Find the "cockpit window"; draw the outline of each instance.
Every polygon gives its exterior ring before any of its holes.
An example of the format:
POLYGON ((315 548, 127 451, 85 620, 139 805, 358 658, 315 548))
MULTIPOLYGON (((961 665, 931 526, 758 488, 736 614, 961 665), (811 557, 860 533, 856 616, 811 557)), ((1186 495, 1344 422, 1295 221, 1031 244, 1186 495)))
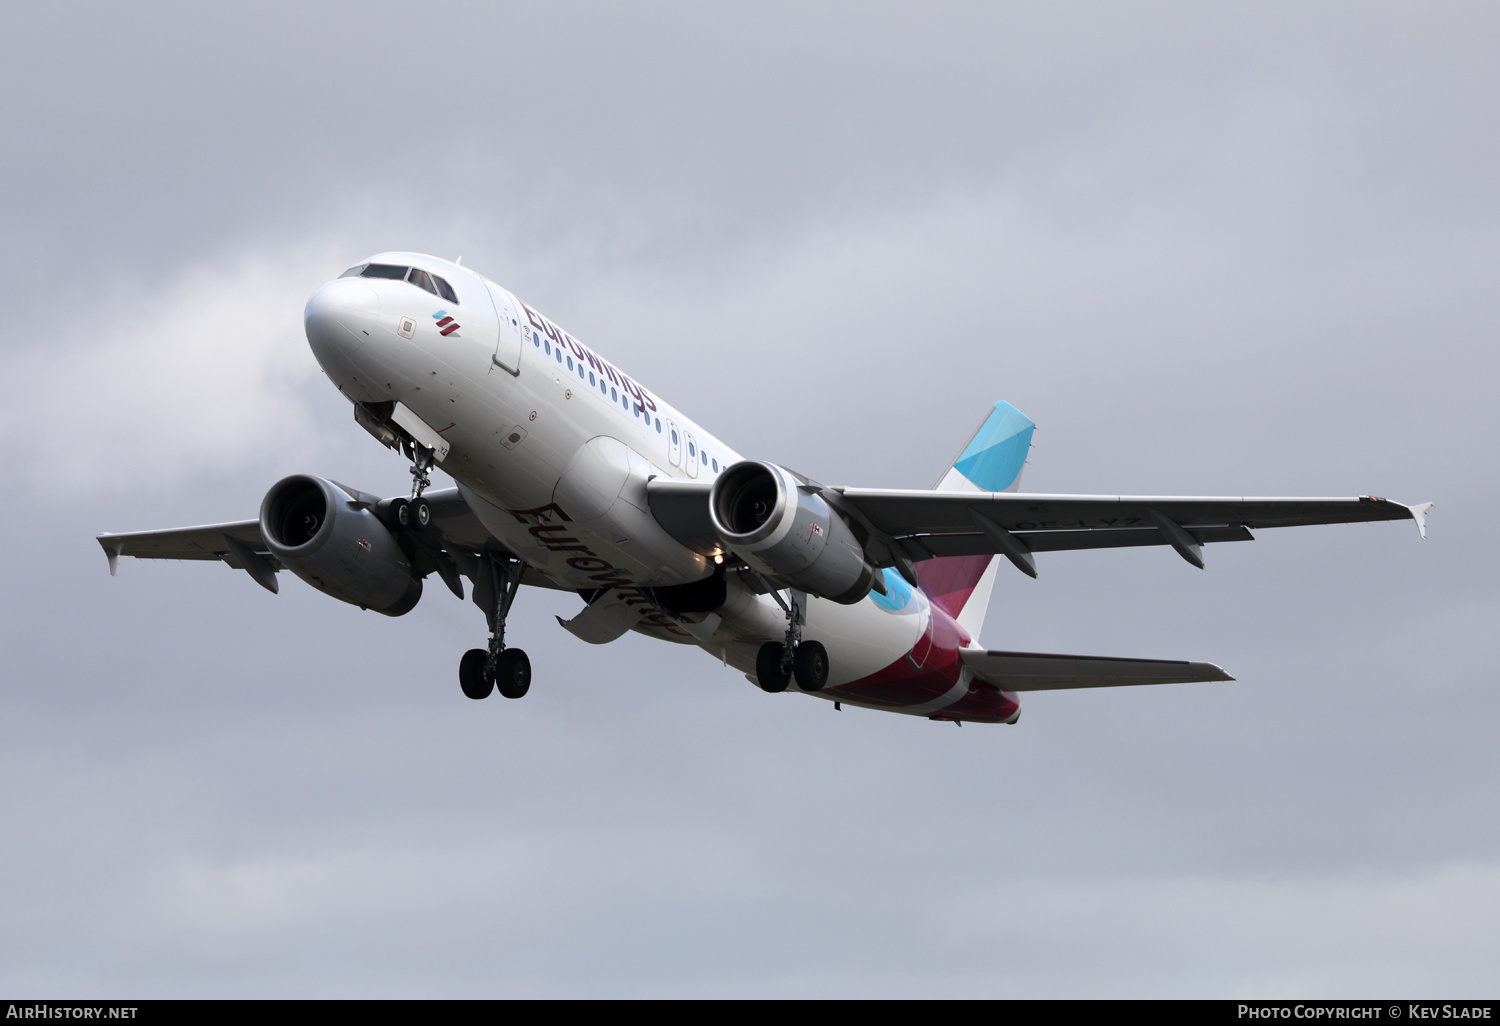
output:
POLYGON ((409 267, 391 265, 377 264, 373 263, 365 266, 360 275, 362 277, 400 280, 404 279, 409 271, 409 267))
POLYGON ((431 293, 439 295, 450 303, 457 305, 459 301, 451 285, 445 280, 421 269, 412 267, 372 263, 349 269, 342 277, 361 276, 359 277, 399 280, 405 280, 431 293))
POLYGON ((431 276, 426 272, 419 268, 413 268, 408 276, 407 280, 411 283, 418 286, 435 295, 438 294, 437 289, 434 285, 431 276))

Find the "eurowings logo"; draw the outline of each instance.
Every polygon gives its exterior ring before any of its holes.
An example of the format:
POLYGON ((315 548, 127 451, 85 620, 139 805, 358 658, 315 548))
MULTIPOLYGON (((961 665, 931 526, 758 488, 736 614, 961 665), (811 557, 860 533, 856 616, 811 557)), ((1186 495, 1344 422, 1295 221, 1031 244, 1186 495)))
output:
POLYGON ((432 315, 437 325, 440 329, 440 334, 445 337, 456 333, 460 326, 445 310, 440 310, 432 315))
POLYGON ((886 594, 882 595, 877 591, 872 590, 868 597, 879 607, 889 612, 898 613, 905 609, 914 598, 913 590, 903 577, 895 570, 887 568, 881 571, 887 588, 886 594))

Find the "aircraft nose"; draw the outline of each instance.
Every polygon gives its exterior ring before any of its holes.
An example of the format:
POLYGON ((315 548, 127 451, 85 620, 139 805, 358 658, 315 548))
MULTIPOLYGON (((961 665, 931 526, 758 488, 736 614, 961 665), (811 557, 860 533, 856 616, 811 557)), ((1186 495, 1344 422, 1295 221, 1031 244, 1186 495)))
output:
POLYGON ((367 283, 356 278, 342 278, 326 283, 309 299, 304 312, 304 323, 307 339, 320 363, 329 358, 348 354, 369 338, 379 317, 380 305, 378 293, 367 283))

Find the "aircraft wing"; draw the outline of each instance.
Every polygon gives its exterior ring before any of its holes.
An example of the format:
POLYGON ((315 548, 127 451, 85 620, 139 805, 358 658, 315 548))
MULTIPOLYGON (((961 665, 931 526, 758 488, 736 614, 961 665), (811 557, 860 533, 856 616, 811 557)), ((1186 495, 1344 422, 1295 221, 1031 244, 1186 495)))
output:
MULTIPOLYGON (((876 567, 897 566, 936 557, 988 554, 1004 555, 1023 571, 1035 577, 1034 552, 1168 544, 1192 564, 1202 567, 1201 546, 1206 543, 1253 540, 1251 529, 1413 519, 1424 537, 1429 502, 1413 506, 1370 496, 1343 498, 1281 498, 1071 495, 814 487, 829 503, 866 534, 866 552, 876 567)), ((654 479, 647 486, 652 513, 669 533, 696 551, 712 552, 719 544, 708 513, 710 482, 654 479)))
POLYGON ((121 555, 139 558, 191 560, 221 560, 230 550, 225 537, 232 538, 247 546, 254 552, 263 554, 269 552, 262 538, 258 520, 245 520, 221 524, 120 534, 107 533, 99 535, 97 539, 110 559, 113 573, 116 559, 121 555))
POLYGON ((1102 657, 960 649, 961 659, 976 677, 1005 691, 1013 692, 1216 681, 1230 681, 1234 679, 1213 663, 1102 657))
POLYGON ((821 492, 838 509, 855 517, 877 538, 889 539, 885 547, 914 561, 939 556, 989 553, 1006 555, 1023 571, 1035 576, 1032 552, 1158 544, 1170 545, 1186 560, 1202 568, 1202 543, 1253 539, 1250 529, 1412 519, 1425 538, 1425 519, 1431 503, 1412 506, 1370 496, 1343 498, 1287 498, 1069 495, 834 488, 821 492))
MULTIPOLYGON (((103 533, 96 538, 108 557, 111 575, 116 574, 119 556, 153 559, 188 560, 217 560, 247 572, 270 591, 277 591, 275 573, 284 567, 264 542, 258 520, 245 520, 226 523, 129 533, 103 533)), ((425 496, 432 510, 432 524, 422 533, 420 549, 447 551, 455 569, 472 579, 477 571, 476 553, 504 550, 474 515, 456 488, 427 490, 425 496)), ((417 553, 416 571, 424 576, 435 568, 456 594, 458 589, 448 570, 448 563, 417 553)), ((339 485, 353 499, 382 514, 390 500, 339 485)), ((523 584, 553 587, 552 583, 530 567, 523 578, 523 584)))
POLYGON ((1077 495, 831 488, 855 506, 880 530, 894 536, 975 531, 976 512, 1009 531, 1036 533, 1063 530, 1092 530, 1155 526, 1153 511, 1181 525, 1233 525, 1262 528, 1410 519, 1422 522, 1426 509, 1369 496, 1346 498, 1274 498, 1077 495))
MULTIPOLYGON (((132 533, 102 533, 96 538, 110 559, 112 573, 119 556, 156 559, 205 560, 223 560, 238 568, 233 543, 243 544, 252 552, 275 561, 264 541, 258 519, 182 528, 152 530, 132 533)), ((430 490, 425 494, 433 513, 433 541, 477 551, 495 547, 492 538, 474 516, 455 488, 430 490)), ((390 501, 338 485, 354 498, 379 511, 390 501)))

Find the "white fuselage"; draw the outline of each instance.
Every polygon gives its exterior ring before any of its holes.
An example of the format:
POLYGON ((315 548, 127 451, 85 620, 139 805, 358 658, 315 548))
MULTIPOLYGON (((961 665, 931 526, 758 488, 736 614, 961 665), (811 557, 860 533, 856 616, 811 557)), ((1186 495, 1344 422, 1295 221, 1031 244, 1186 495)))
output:
MULTIPOLYGON (((699 580, 711 574, 713 553, 694 552, 661 530, 646 504, 645 483, 652 477, 711 479, 742 458, 728 445, 505 290, 458 264, 415 253, 384 253, 370 263, 420 267, 452 284, 457 304, 404 281, 345 276, 327 284, 308 301, 305 325, 314 354, 333 383, 352 403, 402 403, 452 446, 440 467, 454 478, 475 515, 500 543, 563 588, 587 593, 602 588, 663 588, 699 580)), ((896 598, 845 605, 809 598, 804 637, 823 642, 831 657, 830 688, 886 672, 932 632, 933 612, 924 594, 888 572, 896 598)), ((650 616, 635 628, 653 636, 699 646, 751 674, 760 643, 781 638, 786 619, 773 598, 744 589, 735 578, 727 602, 714 615, 650 616)), ((955 669, 942 695, 900 710, 927 714, 965 696, 971 675, 955 669)), ((825 689, 824 696, 858 703, 859 697, 825 689)), ((961 629, 957 644, 973 643, 961 629)))

